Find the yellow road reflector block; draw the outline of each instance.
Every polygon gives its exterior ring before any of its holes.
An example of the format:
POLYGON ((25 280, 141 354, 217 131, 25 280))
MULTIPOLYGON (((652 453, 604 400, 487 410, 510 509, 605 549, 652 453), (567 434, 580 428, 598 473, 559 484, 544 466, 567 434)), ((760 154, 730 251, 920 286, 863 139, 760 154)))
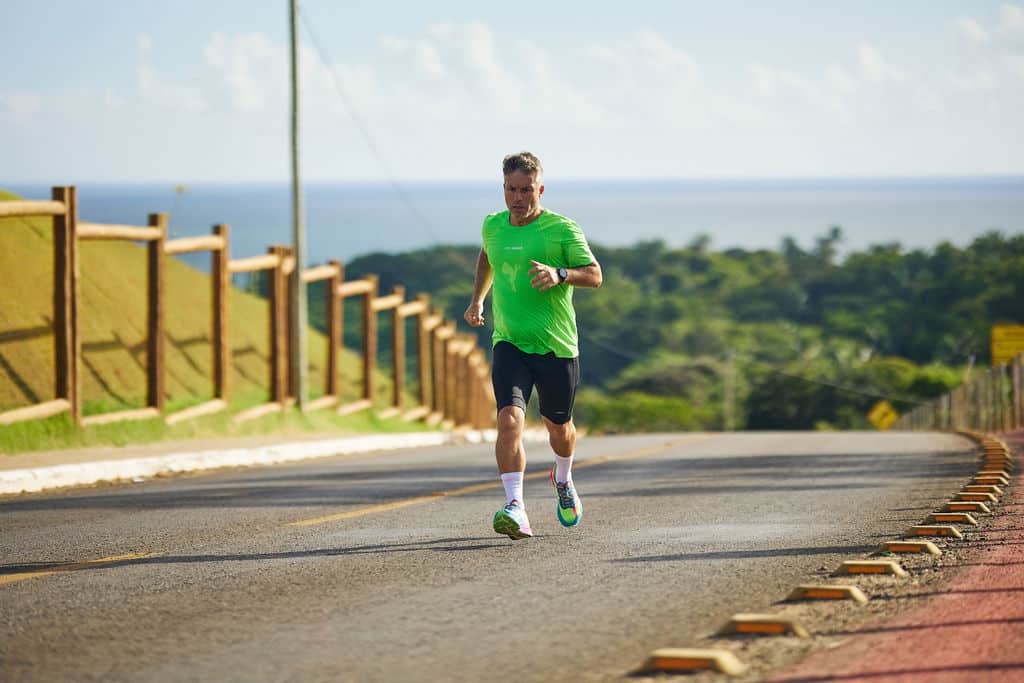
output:
POLYGON ((884 574, 900 576, 906 576, 907 572, 896 562, 892 561, 878 560, 859 560, 843 562, 838 569, 833 572, 833 576, 860 574, 884 574))
POLYGON ((974 484, 983 485, 991 485, 1002 486, 1004 487, 1009 485, 1009 481, 1005 478, 1000 476, 977 476, 972 479, 974 484))
POLYGON ((997 496, 1001 496, 1003 494, 1003 490, 999 487, 995 485, 971 484, 964 486, 964 490, 970 492, 977 492, 990 493, 997 496))
POLYGON ((963 537, 959 530, 952 526, 944 525, 918 525, 910 528, 906 533, 907 536, 933 536, 950 537, 960 539, 963 537))
POLYGON ((942 512, 929 515, 927 521, 931 523, 946 524, 956 524, 977 525, 977 521, 967 512, 942 512))
POLYGON ((993 469, 986 469, 984 468, 978 472, 976 476, 978 477, 989 476, 995 476, 1002 477, 1008 481, 1010 476, 1009 472, 1003 469, 991 468, 993 469))
POLYGON ((734 676, 739 676, 746 673, 747 667, 732 652, 725 650, 682 648, 663 648, 654 651, 649 655, 641 671, 646 672, 675 672, 714 671, 734 676))
POLYGON ((882 544, 877 552, 928 554, 933 555, 941 555, 941 550, 930 541, 889 541, 882 544))
POLYGON ((808 585, 797 586, 785 600, 789 601, 812 600, 851 600, 860 604, 864 604, 869 600, 857 586, 828 585, 808 585))
POLYGON ((990 508, 982 502, 954 501, 950 501, 943 506, 943 511, 948 512, 971 512, 985 514, 991 514, 990 508))
POLYGON ((718 635, 791 635, 803 638, 808 638, 809 634, 795 619, 778 615, 764 614, 752 614, 743 613, 733 615, 729 621, 718 631, 718 635))
POLYGON ((954 496, 954 500, 968 502, 981 502, 991 503, 998 502, 997 497, 989 493, 974 493, 966 491, 963 491, 954 496))

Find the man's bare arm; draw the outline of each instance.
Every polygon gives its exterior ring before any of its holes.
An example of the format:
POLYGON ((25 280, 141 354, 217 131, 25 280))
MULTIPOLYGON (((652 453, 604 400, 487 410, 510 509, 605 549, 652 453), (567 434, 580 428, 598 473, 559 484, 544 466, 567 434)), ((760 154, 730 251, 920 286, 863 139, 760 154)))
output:
POLYGON ((472 299, 464 314, 464 318, 471 326, 478 327, 484 325, 483 310, 483 302, 493 282, 493 270, 485 251, 481 249, 477 262, 472 299))
POLYGON ((599 263, 595 261, 589 265, 566 269, 567 277, 564 283, 559 283, 557 268, 531 260, 532 266, 528 273, 532 276, 531 286, 540 291, 544 291, 560 284, 570 284, 576 287, 595 288, 600 287, 603 281, 603 276, 599 263))

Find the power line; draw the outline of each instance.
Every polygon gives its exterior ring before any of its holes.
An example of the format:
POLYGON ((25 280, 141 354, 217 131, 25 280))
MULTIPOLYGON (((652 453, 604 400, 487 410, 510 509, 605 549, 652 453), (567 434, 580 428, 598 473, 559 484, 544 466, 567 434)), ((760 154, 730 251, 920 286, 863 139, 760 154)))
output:
POLYGON ((350 118, 355 125, 367 146, 383 170, 388 182, 400 201, 426 231, 435 244, 439 242, 436 231, 430 221, 415 205, 396 179, 388 162, 369 129, 360 116, 344 89, 335 70, 331 67, 332 61, 303 9, 299 6, 298 13, 323 66, 331 76, 331 80, 350 118))

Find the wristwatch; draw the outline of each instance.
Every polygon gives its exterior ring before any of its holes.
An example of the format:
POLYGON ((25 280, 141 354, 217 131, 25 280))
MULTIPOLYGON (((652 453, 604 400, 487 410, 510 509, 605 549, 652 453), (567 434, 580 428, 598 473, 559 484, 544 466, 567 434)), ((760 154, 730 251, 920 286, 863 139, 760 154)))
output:
POLYGON ((567 280, 568 276, 568 270, 563 267, 557 269, 557 273, 559 284, 563 283, 567 280))

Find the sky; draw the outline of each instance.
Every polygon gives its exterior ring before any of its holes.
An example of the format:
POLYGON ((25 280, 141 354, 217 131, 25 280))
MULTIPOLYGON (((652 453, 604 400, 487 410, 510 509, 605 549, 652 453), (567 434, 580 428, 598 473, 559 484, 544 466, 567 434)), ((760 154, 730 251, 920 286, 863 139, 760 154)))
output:
MULTIPOLYGON (((521 0, 515 3, 301 0, 302 173, 304 180, 476 180, 496 178, 503 154, 528 148, 543 159, 547 175, 571 179, 890 177, 1024 175, 1024 3, 949 0, 713 2, 636 0, 626 3, 521 0)), ((21 183, 285 181, 289 178, 288 16, 286 0, 1 1, 0 182, 21 183)))

